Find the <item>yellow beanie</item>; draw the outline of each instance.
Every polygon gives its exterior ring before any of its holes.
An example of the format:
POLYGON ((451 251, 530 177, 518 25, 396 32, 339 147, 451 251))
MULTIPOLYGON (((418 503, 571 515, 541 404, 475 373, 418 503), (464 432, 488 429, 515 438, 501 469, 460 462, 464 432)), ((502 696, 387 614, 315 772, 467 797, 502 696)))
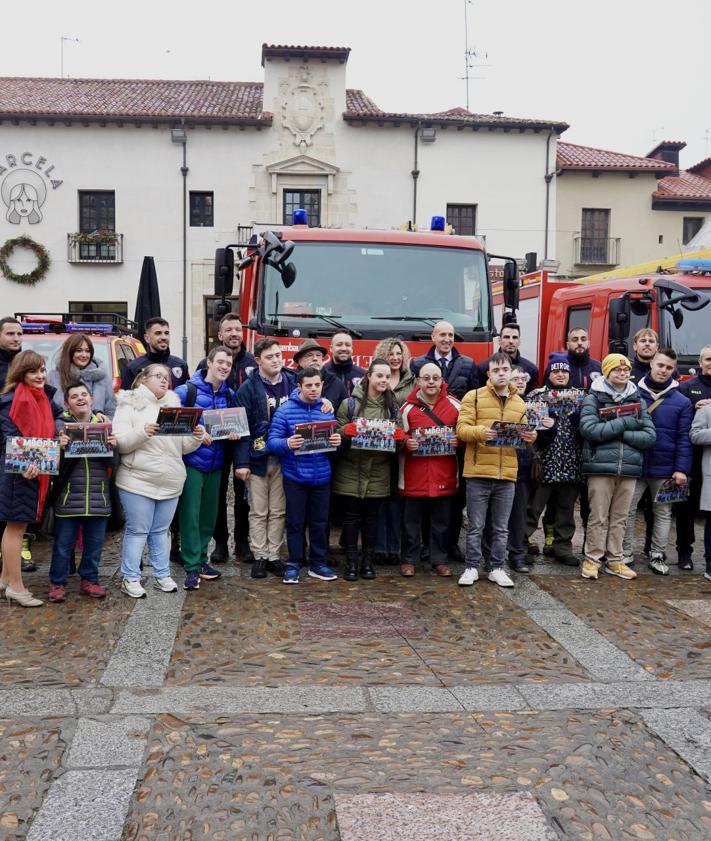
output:
POLYGON ((622 354, 617 353, 613 353, 607 355, 602 361, 602 374, 607 379, 611 371, 618 367, 625 366, 631 369, 631 364, 627 357, 622 354))

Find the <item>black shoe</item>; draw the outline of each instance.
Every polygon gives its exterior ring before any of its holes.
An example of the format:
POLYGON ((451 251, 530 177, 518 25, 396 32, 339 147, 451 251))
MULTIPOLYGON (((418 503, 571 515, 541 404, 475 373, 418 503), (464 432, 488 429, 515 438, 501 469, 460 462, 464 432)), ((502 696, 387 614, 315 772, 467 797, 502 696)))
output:
POLYGON ((267 559, 260 558, 253 561, 250 575, 253 579, 262 579, 267 577, 267 559))
POLYGON ((377 551, 379 552, 375 552, 373 557, 376 564, 385 564, 387 561, 387 557, 388 557, 386 552, 381 552, 377 551))
POLYGON ((545 545, 544 546, 543 551, 543 555, 546 557, 554 557, 554 553, 553 546, 545 545))
POLYGON ((532 557, 537 557, 540 553, 540 548, 537 543, 529 542, 527 544, 527 554, 532 557))
POLYGON ((286 569, 284 563, 280 560, 276 560, 274 561, 267 561, 266 566, 266 570, 280 578, 283 578, 286 569))
POLYGON ((565 556, 556 557, 556 561, 566 566, 574 567, 578 567, 580 564, 580 558, 573 555, 565 556))
POLYGON ((687 571, 692 571, 694 567, 693 564, 692 558, 690 553, 680 553, 678 556, 678 565, 679 569, 687 571))
POLYGON ((387 553, 387 564, 390 566, 399 566, 400 562, 400 558, 399 554, 395 553, 387 553))
POLYGON ((171 541, 170 558, 170 562, 182 566, 183 564, 182 558, 180 552, 180 543, 179 539, 173 536, 171 541))
POLYGON ((371 580, 376 577, 376 573, 373 567, 371 558, 366 558, 361 562, 360 571, 360 577, 365 580, 371 580))
POLYGON ((517 573, 530 573, 530 568, 524 560, 519 560, 515 561, 511 561, 509 564, 511 570, 517 573))
POLYGON ((357 560, 347 559, 346 562, 345 571, 343 576, 344 580, 349 581, 356 581, 358 578, 358 567, 357 560))
POLYGON ((248 543, 244 542, 236 542, 235 547, 235 553, 243 563, 252 564, 255 560, 254 554, 252 552, 248 543))
POLYGON ((29 573, 36 572, 38 568, 34 560, 21 560, 21 571, 24 573, 29 573))
POLYGON ((215 547, 210 556, 210 563, 215 563, 222 564, 227 562, 229 558, 229 549, 227 543, 216 543, 215 547))
POLYGON ((422 546, 420 553, 420 560, 423 565, 430 563, 430 552, 429 547, 422 546))
POLYGON ((465 563, 465 558, 461 550, 458 545, 453 545, 450 549, 448 553, 449 559, 451 562, 460 563, 465 563))

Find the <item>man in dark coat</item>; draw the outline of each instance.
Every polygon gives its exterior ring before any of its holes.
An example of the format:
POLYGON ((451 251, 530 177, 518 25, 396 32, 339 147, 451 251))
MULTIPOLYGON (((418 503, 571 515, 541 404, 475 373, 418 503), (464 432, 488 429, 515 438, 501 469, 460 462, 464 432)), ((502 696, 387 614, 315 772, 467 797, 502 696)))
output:
MULTIPOLYGON (((532 361, 522 357, 519 350, 521 341, 520 328, 519 324, 511 323, 503 327, 499 339, 499 352, 503 352, 509 357, 512 366, 520 366, 529 377, 525 391, 526 395, 538 386, 539 375, 538 368, 532 361)), ((479 384, 485 384, 488 374, 488 359, 479 365, 479 384)))
MULTIPOLYGON (((226 440, 224 444, 225 450, 218 500, 218 512, 213 534, 215 547, 210 557, 211 563, 225 563, 229 558, 227 510, 227 494, 230 474, 233 478, 234 500, 234 535, 235 555, 248 564, 254 560, 249 544, 249 504, 246 498, 245 483, 236 477, 232 468, 233 443, 226 440)), ((257 367, 256 359, 246 348, 243 341, 243 326, 237 313, 230 312, 224 315, 218 325, 218 344, 229 349, 233 355, 233 365, 227 381, 227 386, 236 392, 246 379, 257 367)), ((207 357, 197 364, 197 370, 207 369, 207 357)))
POLYGON ((323 380, 322 397, 330 401, 333 407, 334 414, 343 400, 349 395, 344 383, 339 377, 327 370, 323 364, 328 351, 311 338, 303 340, 293 357, 297 366, 296 373, 298 377, 298 371, 307 368, 312 367, 323 371, 323 380))
POLYGON ((324 366, 324 371, 339 378, 346 388, 347 396, 351 395, 354 388, 360 381, 366 372, 362 367, 355 365, 353 358, 353 346, 352 337, 347 332, 337 332, 331 337, 330 349, 331 361, 324 366))
POLYGON ((419 377, 419 371, 426 362, 434 362, 442 371, 444 380, 448 387, 449 394, 461 400, 468 391, 478 388, 480 383, 480 379, 478 370, 472 359, 459 353, 454 346, 454 327, 446 321, 440 321, 433 327, 432 334, 433 344, 426 354, 413 360, 411 364, 411 369, 415 375, 419 377))
POLYGON ((659 349, 659 342, 657 333, 650 328, 645 327, 637 331, 633 338, 633 343, 632 372, 630 376, 630 381, 637 383, 650 373, 651 365, 652 360, 659 349))
POLYGON ((167 366, 171 373, 171 390, 183 384, 188 380, 189 376, 188 366, 184 360, 170 353, 170 331, 169 322, 162 318, 156 317, 148 320, 145 325, 144 343, 148 349, 147 353, 140 356, 133 360, 125 367, 122 375, 121 388, 126 390, 130 389, 138 373, 150 364, 156 363, 167 366))
MULTIPOLYGON (((692 556, 695 539, 695 521, 700 508, 700 496, 702 484, 701 461, 703 446, 693 446, 693 463, 690 478, 689 496, 686 501, 675 506, 676 544, 679 567, 684 570, 693 570, 692 556)), ((699 364, 700 374, 679 384, 679 392, 690 399, 695 413, 711 402, 711 344, 700 349, 699 364)))
POLYGON ((4 386, 7 376, 7 372, 12 361, 20 352, 22 348, 23 331, 20 321, 12 317, 8 316, 0 319, 0 392, 4 386))
MULTIPOLYGON (((592 381, 601 375, 601 365, 599 361, 591 358, 589 352, 590 342, 588 332, 583 328, 575 328, 568 331, 567 342, 567 356, 570 367, 570 376, 569 387, 589 391, 592 381)), ((545 375, 548 376, 548 370, 545 375)))

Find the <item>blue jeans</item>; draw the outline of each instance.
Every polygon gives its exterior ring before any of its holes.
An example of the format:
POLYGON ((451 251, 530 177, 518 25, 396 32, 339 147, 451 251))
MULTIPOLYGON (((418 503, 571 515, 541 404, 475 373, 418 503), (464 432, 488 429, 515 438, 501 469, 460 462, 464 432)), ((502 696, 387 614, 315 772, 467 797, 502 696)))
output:
POLYGON ((178 497, 162 500, 156 500, 118 488, 119 495, 125 513, 126 523, 122 547, 121 564, 122 577, 134 581, 141 581, 140 566, 143 551, 147 541, 154 577, 159 578, 170 576, 169 556, 170 548, 168 531, 178 504, 178 497))
POLYGON ((309 538, 309 563, 313 565, 326 563, 328 543, 328 522, 330 495, 330 484, 315 486, 305 485, 284 477, 283 484, 286 500, 286 532, 288 555, 287 565, 301 567, 304 560, 304 534, 307 527, 309 538))
POLYGON ((490 555, 490 568, 495 569, 503 567, 507 549, 509 520, 515 492, 515 482, 505 480, 479 479, 466 479, 466 493, 468 524, 466 539, 466 566, 479 569, 482 559, 482 539, 487 518, 487 513, 490 509, 491 532, 490 555))
POLYGON ((65 586, 68 579, 71 558, 80 529, 82 528, 83 548, 79 572, 81 579, 98 584, 98 572, 102 549, 108 521, 108 517, 98 516, 86 516, 84 517, 55 517, 53 550, 49 574, 50 580, 53 584, 65 586))
POLYGON ((400 554, 401 527, 403 504, 403 498, 397 494, 392 496, 381 506, 379 515, 375 551, 390 554, 400 554))

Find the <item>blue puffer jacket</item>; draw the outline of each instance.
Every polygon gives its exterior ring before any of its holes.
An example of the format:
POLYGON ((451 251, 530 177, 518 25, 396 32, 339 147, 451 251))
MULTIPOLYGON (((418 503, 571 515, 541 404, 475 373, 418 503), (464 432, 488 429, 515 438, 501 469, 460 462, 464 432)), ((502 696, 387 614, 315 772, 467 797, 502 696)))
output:
POLYGON ((294 389, 289 398, 275 413, 269 430, 268 445, 270 452, 279 456, 283 475, 287 478, 304 485, 315 486, 325 485, 330 482, 332 473, 330 456, 326 453, 319 452, 298 456, 287 446, 287 438, 295 434, 296 424, 326 421, 335 421, 335 414, 322 412, 322 399, 311 405, 304 402, 299 395, 298 389, 294 389))
POLYGON ((644 453, 644 476, 656 478, 670 478, 674 472, 679 471, 687 475, 691 473, 693 456, 690 435, 693 412, 691 401, 678 390, 678 383, 673 379, 665 389, 657 393, 650 391, 648 384, 648 377, 644 377, 636 386, 648 410, 659 398, 661 402, 652 410, 651 415, 656 431, 656 444, 644 453))
MULTIPOLYGON (((267 471, 268 457, 271 453, 267 441, 271 421, 270 417, 267 394, 257 369, 251 373, 238 391, 236 397, 238 406, 242 406, 246 409, 251 436, 241 438, 235 445, 235 467, 248 468, 256 475, 265 476, 267 471), (253 447, 256 441, 259 447, 253 447)), ((295 374, 284 368, 282 373, 287 376, 290 392, 295 384, 295 374)))
MULTIPOLYGON (((212 385, 205 381, 207 370, 197 370, 188 381, 195 386, 197 393, 194 405, 206 409, 223 409, 235 406, 235 394, 224 381, 218 390, 214 390, 212 385)), ((184 457, 184 463, 204 473, 212 472, 222 467, 225 448, 225 441, 217 441, 209 445, 203 444, 196 450, 184 457)), ((188 385, 180 385, 175 390, 182 405, 187 405, 188 385)), ((200 423, 204 422, 201 415, 200 423)))

